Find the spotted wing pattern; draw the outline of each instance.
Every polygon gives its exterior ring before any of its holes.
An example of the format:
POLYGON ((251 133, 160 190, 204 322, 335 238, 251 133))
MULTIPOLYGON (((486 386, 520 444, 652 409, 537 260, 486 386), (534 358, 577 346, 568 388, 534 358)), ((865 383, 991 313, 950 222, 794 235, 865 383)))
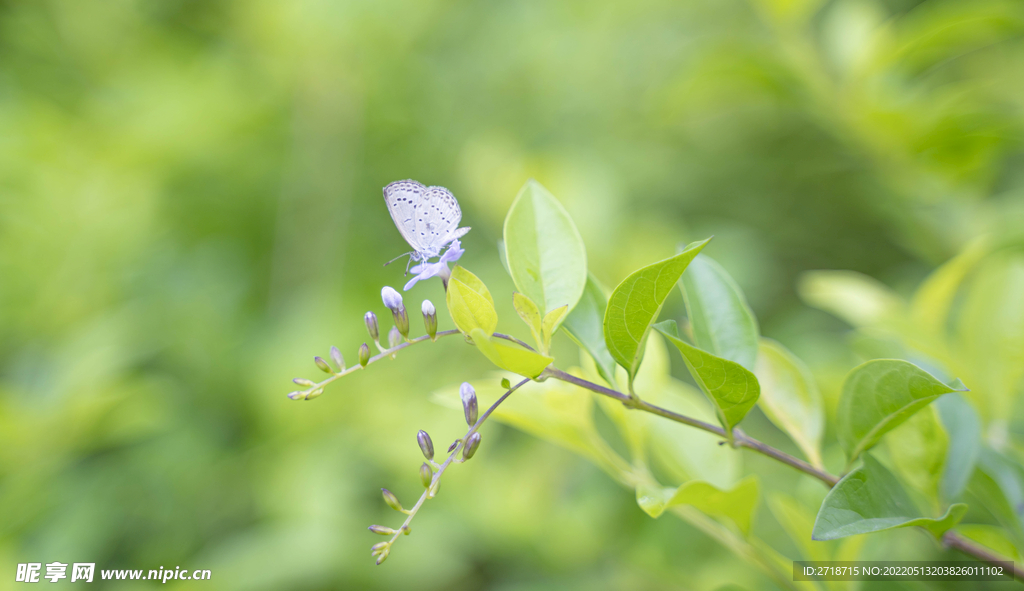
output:
POLYGON ((437 256, 446 244, 466 233, 468 228, 458 228, 458 224, 461 220, 461 211, 457 201, 449 190, 437 186, 425 187, 416 181, 406 180, 392 183, 384 188, 384 197, 396 226, 404 238, 416 252, 420 260, 437 256))

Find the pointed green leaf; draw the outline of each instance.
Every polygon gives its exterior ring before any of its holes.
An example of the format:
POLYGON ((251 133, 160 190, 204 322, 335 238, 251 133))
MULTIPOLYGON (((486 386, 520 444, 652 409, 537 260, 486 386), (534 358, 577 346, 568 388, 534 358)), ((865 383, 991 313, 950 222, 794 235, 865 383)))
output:
POLYGON ((963 504, 952 504, 942 517, 934 519, 923 516, 910 499, 895 477, 883 466, 868 454, 863 454, 864 465, 849 473, 829 491, 818 512, 811 539, 822 541, 901 527, 922 526, 938 538, 947 530, 956 525, 966 512, 967 506, 963 504))
POLYGON ((988 447, 982 449, 977 462, 977 468, 972 476, 969 489, 997 519, 1001 524, 1015 535, 1019 543, 1024 545, 1024 467, 988 447))
POLYGON ((749 370, 753 370, 758 351, 758 325, 756 319, 739 287, 718 263, 706 255, 700 255, 693 260, 684 273, 679 284, 682 291, 696 346, 719 357, 738 363, 749 370))
POLYGON ((569 215, 557 199, 535 180, 529 180, 520 191, 509 210, 504 223, 504 240, 509 270, 517 289, 536 303, 542 316, 548 312, 562 306, 574 307, 582 294, 587 278, 586 252, 581 236, 569 215))
MULTIPOLYGON (((489 292, 480 280, 473 274, 463 270, 457 278, 454 272, 449 281, 446 299, 449 311, 456 326, 462 333, 467 334, 478 328, 489 334, 493 333, 497 325, 497 315, 489 292), (466 284, 463 279, 470 282, 466 284)), ((456 270, 463 269, 456 266, 456 270)))
POLYGON ((708 397, 715 407, 721 424, 730 435, 732 428, 742 420, 758 400, 760 389, 757 378, 749 371, 737 363, 714 356, 679 339, 675 322, 671 320, 655 325, 656 329, 678 348, 691 375, 700 388, 708 397))
POLYGON ((542 333, 545 343, 549 344, 554 333, 558 326, 563 322, 569 311, 567 306, 563 306, 550 311, 544 316, 543 321, 542 333))
POLYGON ((802 299, 810 305, 833 314, 843 319, 853 326, 858 327, 870 325, 900 313, 904 310, 905 304, 891 289, 871 277, 851 271, 811 271, 803 274, 800 279, 798 290, 802 299))
POLYGON ((888 432, 943 394, 966 390, 961 382, 948 386, 915 365, 906 361, 891 359, 880 359, 867 362, 855 368, 847 375, 837 409, 837 428, 839 441, 847 453, 851 463, 864 451, 871 448, 888 432))
POLYGON ((915 322, 926 329, 932 334, 941 334, 944 330, 953 300, 965 277, 978 263, 989 250, 987 238, 981 238, 970 245, 961 253, 945 263, 929 275, 917 290, 912 299, 910 313, 915 322))
POLYGON ((461 281, 473 291, 477 293, 487 300, 494 307, 494 302, 493 298, 485 284, 474 274, 463 267, 456 265, 452 271, 450 279, 461 281))
POLYGON ((554 359, 490 336, 483 329, 475 328, 470 331, 470 336, 477 347, 490 361, 500 368, 531 378, 537 378, 554 359))
POLYGON ((658 518, 668 506, 668 502, 677 489, 669 487, 663 487, 656 484, 642 483, 635 486, 635 491, 636 501, 639 507, 652 518, 658 518))
POLYGON ((760 387, 759 405, 769 420, 792 438, 813 465, 821 466, 821 443, 825 419, 821 396, 813 377, 804 363, 778 342, 762 338, 760 344, 755 370, 760 387))
POLYGON ((527 296, 516 291, 513 295, 513 305, 520 317, 528 326, 538 347, 542 345, 542 319, 537 305, 527 296))
POLYGON ((961 524, 956 528, 957 532, 974 541, 1012 560, 1020 560, 1021 556, 1010 536, 1003 530, 997 526, 977 524, 961 524))
POLYGON ((565 319, 563 326, 570 337, 589 354, 594 361, 599 375, 609 384, 614 386, 615 362, 608 350, 605 339, 603 323, 607 301, 604 291, 592 276, 588 276, 586 287, 578 303, 565 319))
POLYGON ((981 426, 979 418, 973 407, 959 393, 941 397, 934 403, 949 439, 949 444, 940 486, 942 498, 950 502, 960 495, 966 486, 972 474, 981 449, 981 426))
POLYGON ((709 239, 690 244, 678 255, 650 265, 631 274, 616 287, 609 300, 604 318, 604 333, 607 347, 613 358, 626 369, 631 386, 641 361, 647 336, 673 286, 693 259, 707 243, 709 239))
POLYGON ((666 506, 691 505, 712 517, 723 517, 732 521, 745 535, 749 534, 760 491, 758 477, 751 475, 741 480, 730 490, 722 490, 706 482, 698 481, 691 481, 680 486, 668 501, 666 506))

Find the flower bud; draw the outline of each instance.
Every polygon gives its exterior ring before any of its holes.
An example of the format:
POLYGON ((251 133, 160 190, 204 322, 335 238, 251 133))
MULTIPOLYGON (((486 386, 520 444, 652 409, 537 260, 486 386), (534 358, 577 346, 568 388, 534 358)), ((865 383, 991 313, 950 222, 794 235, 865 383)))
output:
POLYGON ((385 286, 382 290, 381 294, 384 305, 393 312, 404 307, 402 296, 395 290, 389 286, 385 286))
POLYGON ((358 356, 360 365, 364 367, 368 364, 370 356, 369 346, 365 343, 364 343, 360 346, 358 356))
POLYGON ((479 433, 474 432, 470 437, 463 451, 463 460, 469 460, 475 454, 481 440, 481 437, 479 433))
POLYGON ((387 550, 382 551, 376 561, 376 565, 378 565, 378 566, 384 562, 387 558, 389 554, 390 550, 391 549, 387 549, 387 550))
POLYGON ((427 463, 423 463, 420 468, 419 473, 421 481, 425 488, 429 487, 431 483, 433 476, 432 471, 430 467, 427 463))
POLYGON ((476 394, 474 389, 468 382, 464 382, 460 388, 460 394, 464 408, 465 416, 468 425, 472 426, 477 422, 478 414, 478 406, 476 394))
POLYGON ((389 331, 388 336, 389 347, 392 348, 400 344, 402 340, 402 338, 397 328, 393 326, 389 331))
POLYGON ((305 396, 304 392, 300 391, 293 391, 287 395, 288 398, 292 400, 296 400, 303 399, 305 396))
POLYGON ((379 342, 379 328, 376 315, 372 311, 368 311, 364 316, 364 320, 370 337, 375 342, 379 342))
POLYGON ((302 378, 294 378, 293 381, 296 384, 302 386, 310 387, 316 384, 310 380, 302 378))
POLYGON ((432 460, 434 456, 434 450, 431 438, 427 432, 423 430, 420 430, 417 435, 417 439, 420 449, 427 460, 432 460))
POLYGON ((326 373, 330 374, 334 373, 332 369, 324 359, 318 356, 317 355, 314 359, 316 366, 326 373))
POLYGON ((376 544, 371 547, 371 556, 376 556, 382 553, 388 549, 391 544, 390 540, 376 544))
POLYGON ((321 386, 321 388, 317 388, 307 394, 305 398, 307 400, 311 400, 323 394, 324 390, 321 386))
POLYGON ((448 447, 447 453, 451 453, 457 447, 461 440, 457 439, 448 447))
POLYGON ((398 499, 392 492, 385 488, 382 488, 382 494, 385 501, 388 506, 397 511, 402 511, 402 507, 398 499))
POLYGON ((372 525, 367 528, 373 533, 381 535, 391 535, 397 533, 394 529, 385 526, 377 525, 372 525))
POLYGON ((407 337, 410 329, 408 315, 404 306, 392 311, 395 326, 403 337, 407 337))
POLYGON ((433 304, 428 300, 424 300, 421 305, 421 309, 424 319, 426 332, 432 340, 435 338, 437 330, 437 321, 436 310, 433 304))
POLYGON ((339 371, 344 371, 345 367, 344 359, 340 351, 336 346, 332 346, 330 350, 330 355, 332 359, 337 366, 339 371))

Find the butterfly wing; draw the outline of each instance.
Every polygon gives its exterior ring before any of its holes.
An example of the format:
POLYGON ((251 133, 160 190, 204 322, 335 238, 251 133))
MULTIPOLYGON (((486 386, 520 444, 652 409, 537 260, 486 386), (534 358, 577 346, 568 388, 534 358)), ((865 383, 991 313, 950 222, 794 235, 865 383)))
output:
POLYGON ((416 252, 421 252, 425 250, 425 235, 417 229, 422 223, 417 221, 422 217, 420 208, 424 203, 424 194, 427 188, 413 180, 404 180, 391 183, 384 188, 384 198, 390 213, 397 228, 402 236, 416 252))
POLYGON ((432 186, 426 188, 425 196, 429 206, 430 219, 431 225, 428 234, 430 238, 429 245, 436 248, 438 252, 448 243, 466 234, 470 228, 457 228, 461 218, 461 210, 457 200, 451 192, 444 187, 432 186))

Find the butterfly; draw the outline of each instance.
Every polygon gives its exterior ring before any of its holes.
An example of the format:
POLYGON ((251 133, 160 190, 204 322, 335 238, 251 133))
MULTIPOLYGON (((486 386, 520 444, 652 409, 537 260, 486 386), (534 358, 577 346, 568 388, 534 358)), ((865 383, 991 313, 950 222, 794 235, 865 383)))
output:
POLYGON ((395 181, 386 186, 383 191, 386 204, 393 220, 401 235, 414 250, 410 255, 410 260, 424 261, 437 256, 449 244, 465 235, 470 229, 469 227, 457 228, 462 216, 458 202, 452 193, 444 187, 436 186, 427 187, 414 180, 395 181))

